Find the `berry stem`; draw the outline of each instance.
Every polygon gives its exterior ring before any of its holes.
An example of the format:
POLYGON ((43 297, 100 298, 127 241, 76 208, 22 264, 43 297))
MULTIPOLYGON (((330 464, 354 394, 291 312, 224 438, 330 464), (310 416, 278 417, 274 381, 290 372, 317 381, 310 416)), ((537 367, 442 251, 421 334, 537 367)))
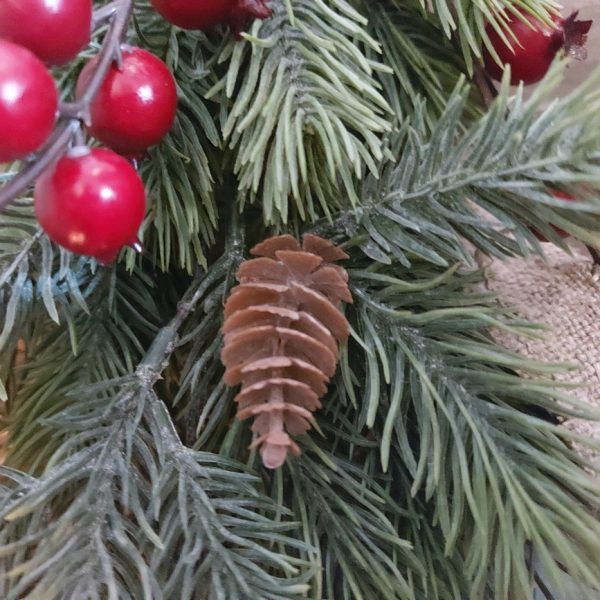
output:
POLYGON ((7 183, 0 188, 0 210, 1 210, 20 195, 51 165, 66 152, 74 132, 73 127, 70 123, 67 123, 57 129, 35 160, 31 162, 7 183))
POLYGON ((112 19, 99 54, 99 60, 85 92, 79 101, 72 103, 62 103, 59 108, 59 121, 54 133, 41 151, 15 176, 0 188, 0 210, 26 191, 42 172, 63 155, 80 131, 80 121, 89 121, 90 106, 99 90, 113 61, 120 61, 120 47, 127 30, 133 6, 133 0, 117 0, 95 11, 93 21, 94 32, 98 30, 107 20, 112 19))
POLYGON ((116 0, 112 9, 113 20, 100 51, 96 69, 89 81, 88 87, 80 100, 74 103, 66 103, 61 106, 61 111, 66 111, 66 117, 87 121, 91 104, 99 90, 113 61, 116 60, 120 62, 121 58, 120 46, 127 28, 134 0, 116 0))
POLYGON ((95 10, 93 14, 92 21, 92 28, 95 32, 101 26, 112 18, 117 10, 119 6, 119 0, 114 0, 106 5, 102 7, 95 10))

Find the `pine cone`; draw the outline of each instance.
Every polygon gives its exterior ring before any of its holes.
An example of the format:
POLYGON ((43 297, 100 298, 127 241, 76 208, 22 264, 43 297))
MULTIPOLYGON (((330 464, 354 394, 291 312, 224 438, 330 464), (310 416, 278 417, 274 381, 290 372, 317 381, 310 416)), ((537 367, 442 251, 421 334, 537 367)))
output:
POLYGON ((254 247, 250 254, 260 257, 243 262, 236 276, 241 284, 234 288, 225 306, 224 341, 222 360, 226 368, 224 380, 228 385, 243 385, 236 398, 239 420, 256 417, 252 428, 258 435, 250 448, 259 447, 264 465, 268 468, 277 468, 284 463, 289 449, 296 456, 301 451, 291 437, 302 434, 312 427, 313 412, 321 406, 319 398, 326 392, 326 385, 335 372, 339 356, 338 345, 346 342, 349 334, 349 323, 339 308, 341 301, 352 302, 346 270, 331 263, 348 257, 343 251, 328 241, 313 235, 304 235, 302 248, 294 236, 284 235, 270 238, 254 247))

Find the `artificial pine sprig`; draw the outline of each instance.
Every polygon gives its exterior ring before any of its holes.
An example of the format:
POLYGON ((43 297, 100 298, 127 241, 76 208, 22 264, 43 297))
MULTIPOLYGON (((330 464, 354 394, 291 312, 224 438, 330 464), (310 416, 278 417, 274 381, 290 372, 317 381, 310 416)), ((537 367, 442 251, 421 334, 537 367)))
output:
POLYGON ((409 266, 412 256, 418 256, 439 265, 448 266, 456 261, 472 262, 472 252, 465 240, 489 256, 526 255, 542 251, 534 230, 542 231, 554 243, 564 246, 564 242, 548 223, 553 223, 592 245, 597 245, 595 231, 600 228, 595 190, 600 186, 597 166, 599 129, 593 116, 600 107, 600 90, 597 73, 577 90, 541 111, 542 105, 562 79, 565 63, 558 62, 528 100, 520 87, 511 98, 506 75, 499 96, 489 111, 463 129, 470 90, 460 81, 433 131, 427 126, 425 106, 418 107, 413 118, 405 120, 402 127, 390 137, 392 149, 397 153, 398 162, 383 164, 381 178, 366 177, 362 185, 362 205, 359 210, 345 209, 333 217, 333 224, 324 220, 312 230, 319 235, 334 236, 344 229, 374 261, 390 264, 393 260, 409 266), (562 202, 554 193, 559 188, 571 193, 581 202, 562 202), (571 114, 580 116, 582 120, 570 118, 571 114))
POLYGON ((178 598, 215 597, 224 594, 229 598, 294 598, 306 589, 294 560, 268 548, 268 541, 275 531, 283 544, 303 547, 286 534, 292 525, 272 521, 266 514, 275 512, 275 506, 256 491, 256 479, 239 464, 207 453, 197 453, 182 445, 166 409, 153 390, 177 344, 178 331, 189 314, 198 306, 238 252, 232 247, 230 253, 214 264, 209 272, 195 279, 170 322, 160 330, 133 375, 75 390, 78 401, 46 423, 48 427, 70 432, 53 454, 48 469, 37 481, 3 467, 0 492, 1 544, 11 551, 2 555, 0 589, 7 600, 20 598, 23 593, 44 595, 46 599, 95 596, 138 598, 174 593, 178 598), (56 507, 49 519, 36 517, 37 508, 48 503, 56 507), (128 533, 141 524, 145 532, 131 541, 128 533), (19 556, 28 553, 25 570, 19 556), (276 576, 273 571, 281 571, 285 576, 276 576))
MULTIPOLYGON (((510 1, 454 5, 385 2, 276 0, 273 20, 257 23, 240 43, 223 37, 223 29, 199 33, 170 28, 144 3, 135 7, 139 40, 166 59, 177 80, 181 106, 175 128, 142 168, 152 200, 144 236, 150 248, 131 276, 122 268, 98 269, 94 263, 58 250, 36 229, 29 200, 18 199, 0 213, 0 342, 0 398, 8 397, 9 463, 0 482, 0 595, 11 600, 32 594, 51 600, 77 597, 207 599, 355 598, 508 600, 532 597, 533 581, 559 582, 564 569, 593 589, 577 593, 582 599, 600 589, 594 558, 598 554, 597 485, 589 476, 590 465, 571 448, 572 442, 590 443, 555 424, 562 415, 592 416, 546 378, 553 368, 505 352, 490 339, 490 328, 535 333, 479 293, 480 273, 465 271, 474 247, 491 255, 524 255, 539 249, 534 229, 560 244, 554 225, 591 242, 598 227, 595 195, 598 185, 597 79, 547 108, 542 97, 561 76, 557 66, 527 104, 504 87, 491 111, 479 119, 480 101, 463 87, 453 94, 457 79, 484 42, 486 19, 498 20, 497 8, 510 8, 510 1), (313 435, 295 439, 304 452, 274 471, 263 469, 251 445, 250 428, 236 422, 233 395, 225 386, 220 359, 223 306, 248 248, 276 233, 303 233, 303 221, 325 217, 317 231, 343 245, 355 304, 345 310, 352 336, 315 418, 313 435), (233 242, 224 249, 218 231, 241 210, 246 213, 233 242), (584 202, 561 202, 551 190, 568 192, 584 202), (439 42, 444 31, 463 44, 439 42)), ((544 0, 524 0, 524 8, 537 14, 550 4, 544 0)))
POLYGON ((238 178, 239 205, 260 201, 265 223, 284 224, 293 219, 313 220, 324 214, 329 215, 343 203, 358 204, 354 183, 368 171, 377 176, 377 164, 385 155, 384 133, 391 130, 389 120, 391 111, 375 78, 375 70, 387 68, 366 57, 366 48, 379 52, 381 47, 365 30, 367 19, 342 0, 329 3, 321 0, 272 1, 273 17, 254 26, 252 44, 230 44, 223 49, 219 61, 228 61, 229 69, 207 95, 224 107, 223 137, 235 154, 234 171, 238 178))

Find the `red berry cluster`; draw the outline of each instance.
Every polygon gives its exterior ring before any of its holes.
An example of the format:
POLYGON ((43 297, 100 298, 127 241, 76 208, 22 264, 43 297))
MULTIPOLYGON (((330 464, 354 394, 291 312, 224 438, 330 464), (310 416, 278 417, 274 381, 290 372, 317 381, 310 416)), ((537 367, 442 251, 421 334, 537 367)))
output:
MULTIPOLYGON (((74 59, 90 42, 93 18, 92 0, 0 0, 0 163, 25 159, 48 143, 57 119, 85 119, 89 133, 108 148, 90 148, 80 143, 71 148, 37 179, 34 197, 36 214, 41 225, 50 238, 71 251, 96 257, 102 263, 111 262, 124 245, 136 244, 138 231, 145 213, 145 195, 143 185, 130 160, 142 158, 148 148, 158 143, 170 129, 175 117, 177 98, 176 83, 166 65, 154 55, 143 49, 122 45, 118 62, 111 65, 103 79, 98 80, 100 57, 92 58, 84 67, 77 82, 76 99, 86 109, 75 116, 66 113, 59 101, 55 82, 48 68, 64 64, 74 59)), ((226 22, 238 35, 252 17, 267 18, 271 13, 264 0, 152 0, 156 10, 172 23, 188 29, 204 29, 226 22)))
MULTIPOLYGON (((89 82, 97 68, 98 58, 91 59, 82 70, 77 85, 77 100, 87 100, 86 110, 89 114, 88 130, 93 137, 110 148, 90 148, 80 143, 71 148, 37 179, 34 197, 36 214, 41 225, 50 238, 71 251, 96 257, 102 263, 112 262, 123 245, 136 244, 138 231, 144 216, 146 203, 143 183, 129 159, 138 158, 151 146, 159 142, 172 126, 176 112, 177 94, 175 82, 166 64, 144 49, 122 46, 120 64, 112 63, 94 98, 84 98, 89 82)), ((9 162, 26 158, 47 142, 61 113, 55 82, 48 68, 74 60, 90 41, 92 26, 92 0, 1 0, 0 5, 0 162, 9 162)))

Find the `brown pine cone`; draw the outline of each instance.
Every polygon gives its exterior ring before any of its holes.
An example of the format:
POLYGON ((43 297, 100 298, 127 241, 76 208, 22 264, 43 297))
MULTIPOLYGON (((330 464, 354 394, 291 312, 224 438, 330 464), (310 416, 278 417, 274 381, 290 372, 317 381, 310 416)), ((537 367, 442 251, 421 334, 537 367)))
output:
POLYGON ((243 262, 236 276, 240 284, 233 289, 225 307, 223 362, 226 368, 224 380, 230 386, 241 384, 242 388, 236 398, 239 420, 256 417, 252 428, 258 435, 251 447, 259 447, 264 466, 275 469, 283 464, 289 450, 296 456, 301 450, 291 437, 302 434, 312 427, 313 412, 321 406, 319 398, 326 392, 328 382, 335 372, 339 356, 339 344, 347 343, 349 323, 339 308, 341 302, 352 302, 346 270, 332 263, 349 257, 331 242, 313 235, 304 235, 302 247, 290 234, 267 239, 253 248, 251 254, 260 257, 243 262))

